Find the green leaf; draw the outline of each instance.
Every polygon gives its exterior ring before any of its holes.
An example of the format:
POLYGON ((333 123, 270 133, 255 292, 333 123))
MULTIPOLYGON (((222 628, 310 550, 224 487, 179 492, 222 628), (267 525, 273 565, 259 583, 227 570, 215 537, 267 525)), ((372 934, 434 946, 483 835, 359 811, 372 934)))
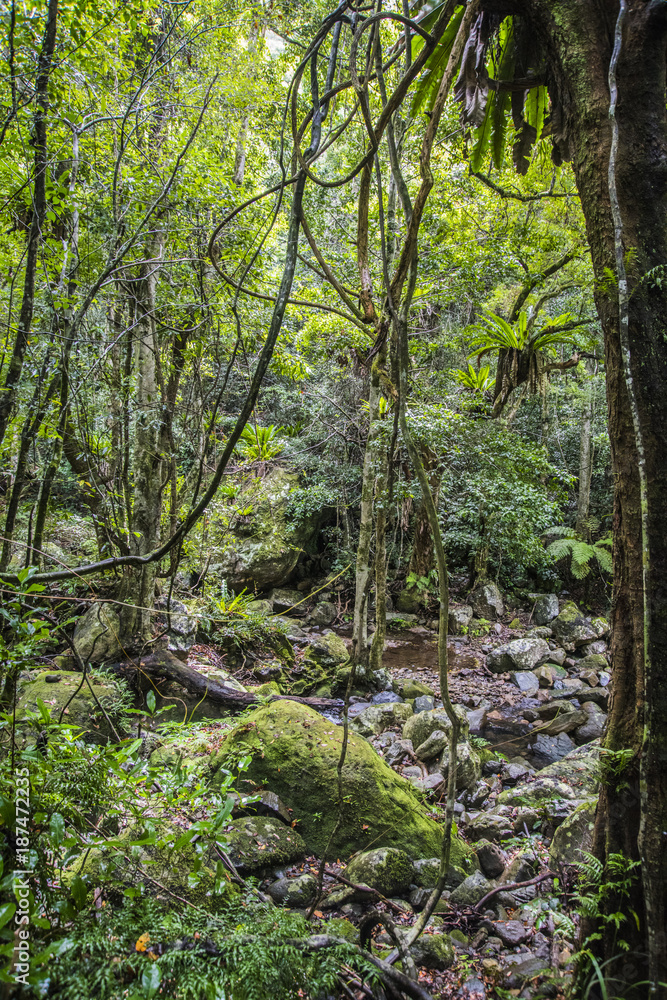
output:
POLYGON ((57 812, 52 814, 49 824, 49 828, 52 839, 55 845, 58 846, 63 842, 65 827, 65 822, 64 817, 59 813, 57 812))
POLYGON ((150 689, 146 697, 146 701, 148 709, 151 714, 154 714, 156 705, 156 699, 154 691, 150 689))
POLYGON ((79 875, 75 876, 70 885, 70 891, 73 899, 78 909, 81 910, 85 904, 88 893, 88 889, 79 875))
POLYGON ((8 903, 0 906, 0 927, 2 927, 12 919, 16 910, 16 905, 13 903, 8 903))
POLYGON ((148 998, 152 998, 157 991, 160 985, 161 979, 160 971, 155 964, 151 964, 143 973, 141 979, 141 984, 148 998))

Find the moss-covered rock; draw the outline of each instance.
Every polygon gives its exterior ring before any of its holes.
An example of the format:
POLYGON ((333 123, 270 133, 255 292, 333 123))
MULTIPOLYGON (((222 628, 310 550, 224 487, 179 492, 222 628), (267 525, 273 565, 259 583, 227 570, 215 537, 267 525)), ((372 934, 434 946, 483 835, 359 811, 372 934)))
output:
POLYGON ((219 540, 214 538, 210 553, 209 578, 217 576, 237 591, 245 587, 263 589, 284 583, 293 571, 301 553, 313 537, 319 520, 316 514, 301 518, 287 517, 287 508, 291 495, 298 490, 298 476, 282 468, 275 468, 263 479, 252 477, 237 500, 251 509, 250 514, 237 518, 232 530, 221 531, 219 540))
POLYGON ((361 853, 351 861, 346 870, 346 877, 349 881, 367 885, 377 890, 387 897, 398 895, 405 891, 412 882, 414 877, 414 868, 412 862, 405 852, 394 848, 381 848, 361 853))
POLYGON ((583 803, 574 810, 572 814, 563 821, 555 832, 549 851, 550 859, 553 866, 564 864, 572 865, 580 863, 583 859, 583 853, 591 850, 594 823, 598 799, 592 798, 583 803))
POLYGON ((38 712, 40 699, 50 712, 52 721, 57 722, 62 712, 62 722, 81 727, 84 732, 83 738, 92 742, 104 742, 113 737, 112 723, 119 735, 124 735, 127 717, 123 715, 124 709, 130 706, 132 700, 123 681, 92 673, 90 688, 87 682, 82 683, 82 674, 74 671, 40 671, 21 683, 18 692, 16 718, 19 723, 26 723, 37 732, 41 727, 39 721, 28 722, 28 712, 38 712))
POLYGON ((416 965, 427 968, 442 971, 448 969, 453 965, 455 957, 454 949, 449 935, 441 933, 423 933, 410 948, 411 955, 416 965))
POLYGON ((421 682, 411 679, 404 680, 393 680, 393 690, 407 701, 412 701, 421 696, 433 696, 434 692, 432 688, 421 682))
MULTIPOLYGON (((256 710, 229 735, 214 762, 215 767, 232 767, 241 756, 251 755, 252 759, 246 775, 257 784, 273 790, 289 807, 309 850, 321 855, 327 845, 338 814, 337 770, 344 730, 306 706, 284 700, 256 710)), ((442 830, 427 814, 407 780, 395 773, 376 753, 366 740, 351 732, 343 772, 344 809, 342 825, 329 849, 339 856, 347 856, 367 845, 398 847, 412 857, 431 857, 440 853, 442 830)), ((453 845, 453 862, 460 865, 468 850, 458 838, 453 845)))
MULTIPOLYGON (((414 747, 422 746, 435 730, 440 730, 447 734, 451 728, 451 723, 444 709, 435 709, 433 710, 419 713, 408 719, 403 729, 403 738, 411 740, 414 747)), ((460 721, 460 729, 459 742, 467 739, 469 731, 468 719, 465 710, 460 706, 453 706, 460 721)))
POLYGON ((350 727, 358 734, 367 738, 373 735, 379 734, 390 728, 397 726, 402 726, 404 722, 412 716, 413 710, 409 704, 397 702, 373 705, 366 709, 350 723, 350 727))
POLYGON ((112 603, 95 602, 78 620, 73 635, 73 644, 84 663, 98 664, 118 660, 122 653, 121 625, 118 610, 112 603))
POLYGON ((225 837, 228 853, 235 866, 243 871, 252 871, 281 864, 286 864, 304 857, 306 853, 306 846, 302 837, 297 831, 273 818, 258 816, 252 817, 246 816, 232 821, 225 829, 225 837))
POLYGON ((567 601, 551 624, 554 637, 566 650, 571 652, 577 647, 594 640, 604 634, 603 626, 599 625, 593 625, 590 620, 585 617, 573 601, 567 601))
POLYGON ((309 694, 324 685, 334 688, 340 686, 340 670, 349 660, 349 654, 344 641, 334 633, 330 631, 313 638, 301 657, 297 657, 290 671, 289 678, 289 691, 300 696, 309 694))

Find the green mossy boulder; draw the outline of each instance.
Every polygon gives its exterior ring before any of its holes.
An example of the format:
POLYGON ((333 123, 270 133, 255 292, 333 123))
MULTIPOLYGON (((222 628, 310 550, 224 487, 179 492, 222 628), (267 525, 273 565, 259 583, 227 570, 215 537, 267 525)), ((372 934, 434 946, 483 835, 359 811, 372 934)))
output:
MULTIPOLYGON (((337 769, 344 730, 304 705, 283 700, 255 710, 228 736, 213 765, 232 769, 240 757, 251 754, 252 760, 245 774, 250 780, 275 792, 291 810, 309 851, 321 856, 327 845, 338 814, 337 769)), ((342 826, 330 846, 332 855, 346 857, 367 846, 401 848, 412 858, 431 857, 440 853, 442 834, 440 826, 430 818, 408 781, 397 774, 381 759, 365 739, 350 732, 343 774, 344 808, 342 826)), ((460 866, 469 850, 458 838, 453 844, 452 861, 460 866)))
MULTIPOLYGON (((74 671, 62 671, 54 672, 49 670, 30 675, 30 679, 20 683, 18 692, 16 718, 18 723, 28 722, 27 713, 39 711, 38 703, 40 699, 49 711, 53 722, 58 722, 63 708, 62 722, 81 727, 84 731, 83 738, 88 741, 105 743, 114 736, 108 718, 120 736, 124 735, 128 717, 123 715, 124 708, 130 707, 132 700, 123 681, 100 676, 94 673, 90 674, 92 691, 86 682, 82 683, 82 674, 74 671)), ((30 726, 35 732, 41 729, 41 723, 31 721, 30 726)))
POLYGON ((412 716, 413 710, 409 704, 397 702, 372 705, 351 721, 350 728, 355 732, 367 738, 383 732, 387 729, 402 725, 408 719, 412 716))
POLYGON ((225 837, 228 853, 232 861, 239 870, 250 872, 268 867, 290 863, 304 857, 306 853, 306 846, 302 837, 296 830, 273 818, 258 816, 246 816, 232 821, 225 829, 225 837))
MULTIPOLYGON (((450 719, 444 709, 435 709, 429 711, 421 712, 408 719, 403 729, 403 739, 410 739, 414 747, 422 746, 435 730, 441 730, 447 735, 451 727, 450 719)), ((460 720, 460 728, 459 741, 467 740, 469 732, 469 726, 467 714, 461 706, 454 706, 456 713, 460 720)))
POLYGON ((289 680, 290 693, 300 696, 308 695, 324 685, 330 688, 339 687, 341 682, 339 675, 341 669, 349 660, 349 654, 344 641, 333 632, 327 632, 322 635, 314 637, 305 650, 303 656, 296 659, 290 671, 289 680))
POLYGON ((411 679, 404 680, 393 680, 393 690, 407 701, 412 701, 421 696, 433 696, 434 692, 432 688, 421 682, 411 679))
MULTIPOLYGON (((248 515, 238 519, 231 531, 222 521, 224 528, 213 541, 210 551, 209 579, 217 577, 237 592, 244 588, 260 590, 285 583, 295 567, 301 553, 313 539, 319 520, 319 515, 315 514, 300 518, 287 517, 287 508, 291 495, 298 491, 298 476, 282 468, 275 468, 262 479, 253 476, 236 499, 251 510, 248 515)), ((210 530, 216 533, 216 524, 212 523, 210 530)))
POLYGON ((399 895, 407 889, 414 879, 414 866, 405 852, 394 848, 381 848, 364 852, 353 859, 346 869, 345 877, 354 883, 367 885, 377 890, 387 897, 399 895))
POLYGON ((84 663, 98 664, 118 660, 123 654, 120 619, 117 607, 110 603, 96 602, 79 618, 75 627, 72 640, 77 651, 84 663))

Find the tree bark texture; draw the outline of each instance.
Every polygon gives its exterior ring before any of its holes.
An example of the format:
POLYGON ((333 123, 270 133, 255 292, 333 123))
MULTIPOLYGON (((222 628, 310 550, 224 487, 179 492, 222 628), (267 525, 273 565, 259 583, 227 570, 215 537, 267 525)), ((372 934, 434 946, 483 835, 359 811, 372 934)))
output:
POLYGON ((593 400, 592 381, 588 377, 583 389, 580 435, 580 447, 576 530, 586 537, 588 533, 586 524, 589 512, 592 465, 592 430, 593 400))
POLYGON ((618 5, 594 1, 531 0, 520 5, 546 49, 550 71, 552 101, 562 108, 562 122, 554 141, 563 156, 571 155, 585 218, 596 280, 595 298, 605 337, 609 429, 615 485, 614 512, 614 590, 612 614, 612 649, 613 687, 605 746, 610 751, 633 749, 634 755, 619 779, 603 782, 595 829, 594 850, 602 859, 617 851, 642 862, 642 883, 622 909, 635 908, 641 923, 637 934, 629 917, 621 934, 633 946, 630 954, 620 957, 611 932, 606 936, 604 958, 618 957, 604 971, 629 985, 650 978, 654 997, 667 997, 667 950, 667 581, 667 463, 664 458, 667 433, 667 302, 656 276, 663 277, 667 259, 667 117, 665 109, 667 9, 663 3, 629 0, 617 73, 619 98, 616 114, 620 139, 616 176, 630 299, 629 333, 632 375, 646 460, 649 567, 645 631, 643 580, 642 520, 637 448, 621 350, 613 225, 607 176, 611 144, 608 77, 618 5))

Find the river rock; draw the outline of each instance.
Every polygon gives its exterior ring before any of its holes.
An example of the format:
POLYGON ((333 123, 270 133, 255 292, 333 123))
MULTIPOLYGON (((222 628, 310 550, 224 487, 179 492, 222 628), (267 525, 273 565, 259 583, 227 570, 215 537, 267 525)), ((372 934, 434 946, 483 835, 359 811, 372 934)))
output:
POLYGON ((484 875, 490 879, 494 879, 499 877, 505 869, 507 861, 507 856, 503 850, 496 844, 484 839, 477 842, 475 850, 481 869, 484 875))
POLYGON ((350 728, 360 735, 367 738, 373 735, 381 733, 387 729, 396 726, 400 726, 413 715, 411 706, 405 703, 374 704, 367 708, 350 723, 350 728))
POLYGON ((410 948, 410 953, 416 965, 425 968, 443 971, 451 967, 454 963, 455 955, 452 943, 448 935, 441 933, 428 933, 424 932, 410 948))
POLYGON ((558 616, 552 623, 552 627, 555 639, 570 653, 578 647, 583 645, 600 637, 601 625, 594 626, 590 620, 586 618, 572 601, 568 601, 561 610, 558 616))
POLYGON ((469 596, 469 602, 472 607, 474 612, 478 617, 491 620, 502 617, 504 613, 504 605, 502 595, 496 584, 490 581, 478 584, 469 596))
POLYGON ((296 605, 303 607, 301 603, 303 600, 303 594, 296 590, 281 588, 275 588, 270 593, 269 598, 274 612, 288 612, 296 605))
POLYGON ((415 751, 416 755, 420 760, 427 761, 431 760, 441 754, 448 742, 448 736, 444 731, 437 729, 428 736, 424 743, 418 746, 415 751))
MULTIPOLYGON (((240 756, 251 756, 250 764, 244 774, 248 779, 275 792, 289 808, 309 851, 321 857, 338 817, 337 771, 344 730, 307 706, 289 701, 276 701, 249 714, 231 732, 211 762, 213 788, 225 777, 222 768, 234 768, 240 756)), ((409 782, 392 770, 365 739, 351 731, 343 773, 343 783, 346 799, 342 824, 328 848, 334 856, 347 857, 372 843, 374 847, 398 847, 412 857, 431 857, 440 853, 442 828, 428 817, 427 811, 417 798, 409 782)), ((461 867, 470 852, 457 836, 453 841, 453 863, 461 867)))
POLYGON ((475 906, 493 887, 492 883, 483 875, 481 871, 477 871, 466 878, 452 893, 449 901, 458 906, 475 906))
POLYGON ((389 848, 381 848, 363 852, 350 862, 345 872, 345 877, 351 882, 367 885, 381 892, 384 896, 389 897, 403 893, 413 881, 414 873, 413 865, 407 854, 399 849, 389 848))
POLYGON ((450 608, 448 616, 448 631, 450 635, 461 635, 466 634, 473 616, 473 608, 469 605, 466 604, 450 608))
POLYGON ((269 896, 277 903, 289 907, 306 907, 311 904, 317 891, 317 880, 312 874, 304 874, 295 878, 282 878, 270 885, 267 891, 269 896))
MULTIPOLYGON (((447 734, 452 726, 445 710, 441 708, 417 714, 408 719, 403 729, 403 738, 410 739, 415 747, 421 746, 434 731, 441 730, 447 734)), ((462 706, 456 705, 454 707, 456 714, 460 721, 460 728, 459 741, 466 740, 469 733, 467 715, 462 706)))
POLYGON ((525 942, 528 938, 530 934, 529 930, 524 924, 517 920, 510 920, 506 921, 496 921, 492 922, 493 929, 492 933, 499 937, 506 947, 515 947, 525 942))
POLYGON ((395 767, 402 763, 407 759, 412 759, 414 754, 414 749, 411 741, 402 739, 397 739, 385 750, 384 755, 386 761, 391 767, 395 767))
POLYGON ((426 711, 432 711, 435 706, 435 700, 433 696, 429 695, 422 695, 414 699, 414 713, 417 714, 426 711))
POLYGON ((596 709, 596 711, 585 713, 587 719, 575 730, 574 735, 575 740, 578 745, 586 744, 598 739, 603 735, 607 719, 607 715, 598 709, 594 703, 586 702, 582 708, 586 705, 590 705, 596 709))
POLYGON ((521 693, 530 697, 534 696, 540 688, 540 681, 531 670, 519 670, 510 672, 510 681, 518 688, 521 693))
POLYGON ((533 619, 538 626, 546 625, 559 615, 559 603, 557 594, 544 594, 537 597, 534 608, 533 615, 533 619))
POLYGON ((548 658, 550 652, 547 640, 539 638, 519 638, 494 648, 487 657, 487 665, 494 673, 501 673, 509 670, 530 671, 548 658))
MULTIPOLYGON (((457 769, 456 784, 457 790, 468 790, 473 788, 481 777, 481 761, 479 756, 468 742, 459 742, 457 746, 457 758, 456 765, 457 769)), ((445 746, 438 764, 438 770, 442 776, 443 780, 447 780, 449 771, 449 747, 445 746)))
POLYGON ((332 603, 327 601, 320 601, 314 608, 309 617, 310 622, 317 626, 327 626, 332 624, 335 620, 338 614, 336 606, 332 603))
POLYGON ((304 857, 306 853, 305 841, 297 831, 277 820, 267 817, 243 817, 230 822, 225 831, 226 850, 235 866, 242 871, 253 871, 262 868, 286 864, 304 857))
POLYGON ((554 736, 538 735, 532 749, 533 756, 539 760, 541 764, 548 765, 560 760, 575 748, 575 744, 566 733, 562 732, 558 735, 554 736))
POLYGON ((119 659, 123 656, 120 617, 115 605, 95 601, 77 621, 73 634, 72 641, 82 661, 87 664, 99 664, 119 659))
POLYGON ((513 836, 512 822, 509 817, 495 813, 481 813, 469 822, 466 827, 466 837, 472 842, 486 840, 495 842, 513 836))
MULTIPOLYGON (((574 712, 561 713, 546 723, 539 722, 540 733, 547 736, 557 736, 562 733, 569 733, 578 727, 583 725, 587 720, 587 715, 582 711, 572 711, 574 712)), ((569 747, 567 752, 573 748, 569 747)))

